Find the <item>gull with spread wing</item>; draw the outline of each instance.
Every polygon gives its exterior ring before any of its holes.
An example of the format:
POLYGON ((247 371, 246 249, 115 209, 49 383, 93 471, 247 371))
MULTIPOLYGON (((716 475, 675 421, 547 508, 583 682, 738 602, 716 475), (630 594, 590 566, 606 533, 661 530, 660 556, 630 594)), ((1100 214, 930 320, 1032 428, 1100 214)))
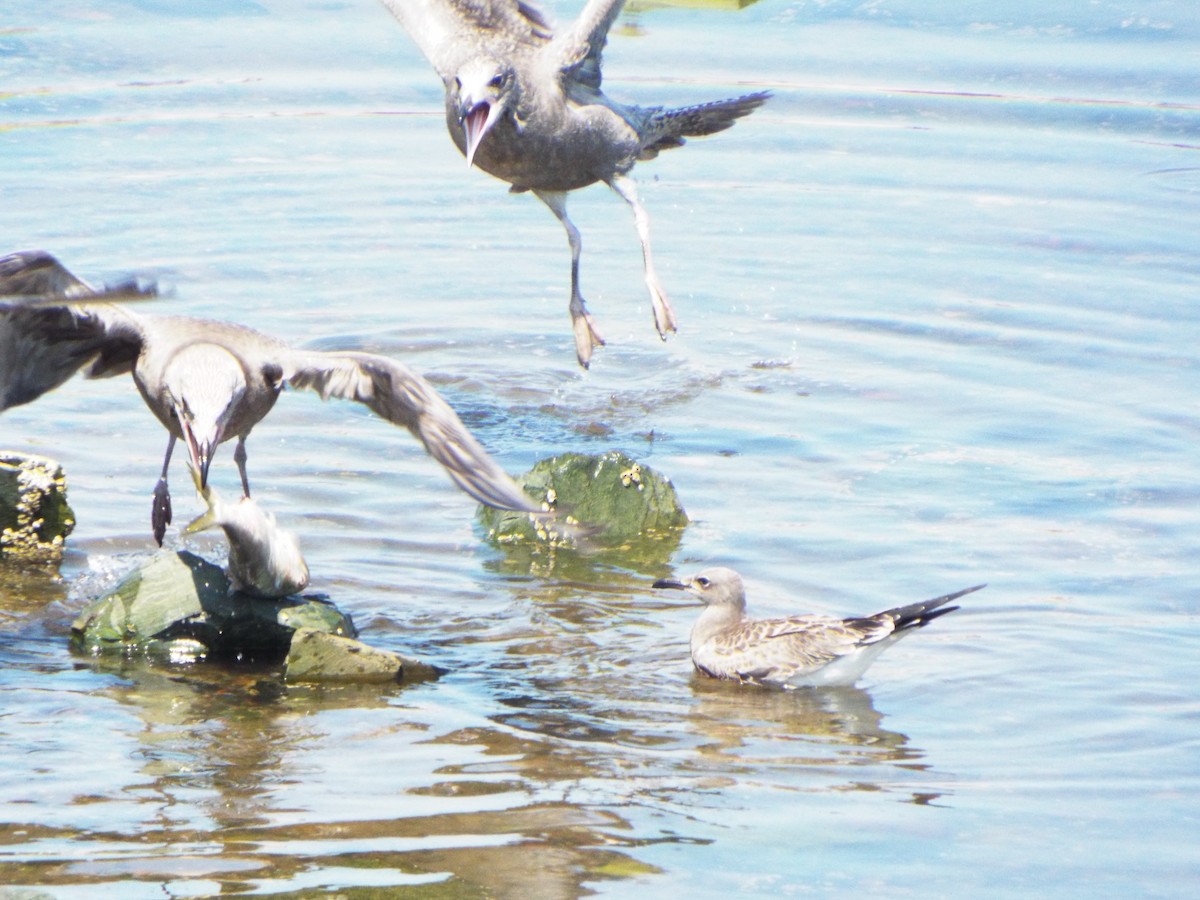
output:
MULTIPOLYGON (((160 545, 172 515, 166 476, 176 440, 184 441, 201 490, 206 486, 210 464, 220 443, 237 438, 234 454, 245 496, 249 496, 245 442, 251 430, 271 411, 285 386, 315 390, 325 399, 336 397, 360 402, 391 423, 406 427, 445 469, 457 486, 477 501, 497 508, 537 513, 542 511, 485 451, 449 405, 425 378, 397 361, 370 353, 306 351, 234 323, 177 316, 136 315, 123 306, 111 304, 49 305, 13 305, 0 320, 0 347, 6 351, 0 373, 0 411, 32 400, 62 384, 81 368, 90 379, 130 373, 143 400, 170 434, 161 475, 153 494, 152 527, 160 545)), ((22 257, 42 267, 45 254, 28 253, 0 259, 0 267, 19 268, 22 257)))
POLYGON ((531 191, 554 213, 566 231, 571 251, 571 312, 578 362, 587 368, 595 347, 605 344, 585 305, 579 286, 580 234, 566 212, 567 192, 604 181, 631 206, 642 248, 645 278, 657 328, 663 339, 678 323, 652 262, 648 220, 629 173, 637 161, 652 159, 663 149, 682 146, 687 138, 718 133, 760 106, 770 94, 763 92, 681 108, 642 107, 617 103, 601 92, 601 57, 609 31, 626 0, 590 0, 574 24, 555 33, 539 9, 524 0, 381 0, 402 23, 444 82, 446 120, 450 135, 468 162, 510 184, 512 193, 531 191))

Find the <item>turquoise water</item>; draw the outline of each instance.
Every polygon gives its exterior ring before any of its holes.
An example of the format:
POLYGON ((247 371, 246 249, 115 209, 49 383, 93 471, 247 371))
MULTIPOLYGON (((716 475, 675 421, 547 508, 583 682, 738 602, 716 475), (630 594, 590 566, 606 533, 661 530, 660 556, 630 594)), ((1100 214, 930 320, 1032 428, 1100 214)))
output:
MULTIPOLYGON (((574 897, 587 892, 614 895, 1189 895, 1195 890, 1200 786, 1197 585, 1200 383, 1196 360, 1200 214, 1200 15, 1191 4, 960 4, 760 2, 742 9, 653 7, 628 11, 606 49, 606 88, 621 100, 683 104, 770 86, 776 98, 732 130, 638 167, 660 273, 682 322, 665 345, 654 332, 632 220, 620 199, 596 187, 570 201, 584 238, 583 290, 609 341, 586 375, 575 366, 567 312, 567 248, 558 224, 538 203, 466 167, 443 130, 439 81, 378 3, 127 3, 15 3, 0 14, 0 250, 42 247, 96 281, 142 271, 173 287, 172 310, 235 319, 312 347, 360 347, 397 356, 430 375, 510 471, 564 450, 624 449, 672 478, 694 522, 669 556, 647 562, 610 556, 529 569, 480 543, 471 505, 405 435, 355 407, 288 395, 248 442, 255 496, 300 535, 317 589, 351 613, 367 640, 450 668, 442 681, 399 691, 279 689, 261 673, 205 669, 193 675, 77 660, 65 648, 72 615, 151 550, 148 501, 166 441, 128 381, 77 382, 0 418, 0 444, 61 459, 79 520, 61 583, 9 582, 0 623, 0 884, 40 888, 54 898, 269 895, 574 897), (853 690, 780 694, 706 682, 691 674, 685 641, 697 609, 649 587, 656 576, 730 564, 746 576, 753 613, 863 613, 988 581, 959 611, 888 652, 853 690)), ((236 490, 236 470, 223 450, 212 476, 226 494, 236 490)), ((199 511, 176 464, 178 520, 199 511)), ((218 542, 188 543, 220 559, 218 542)))

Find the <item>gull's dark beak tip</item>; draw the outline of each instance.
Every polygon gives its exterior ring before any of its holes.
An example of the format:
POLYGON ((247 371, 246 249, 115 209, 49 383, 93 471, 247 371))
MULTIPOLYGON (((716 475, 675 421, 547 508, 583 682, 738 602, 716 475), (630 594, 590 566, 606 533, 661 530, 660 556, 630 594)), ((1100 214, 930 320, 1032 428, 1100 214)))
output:
POLYGON ((207 488, 208 477, 214 448, 207 444, 202 444, 199 449, 198 455, 200 488, 203 490, 207 488))
POLYGON ((653 587, 657 589, 686 589, 686 585, 676 580, 670 579, 659 579, 653 583, 653 587))

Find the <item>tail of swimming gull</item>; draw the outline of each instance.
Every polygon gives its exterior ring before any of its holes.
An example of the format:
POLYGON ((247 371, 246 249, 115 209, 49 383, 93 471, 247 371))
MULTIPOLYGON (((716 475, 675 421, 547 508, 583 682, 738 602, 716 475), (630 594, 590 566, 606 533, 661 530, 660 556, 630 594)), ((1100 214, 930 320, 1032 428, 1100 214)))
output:
POLYGON ((736 120, 749 114, 758 108, 771 96, 771 92, 764 91, 745 95, 740 97, 673 109, 646 109, 647 119, 641 130, 644 141, 640 159, 652 159, 662 150, 684 145, 686 138, 711 135, 727 129, 733 125, 736 120))
POLYGON ((963 596, 981 589, 987 585, 977 585, 956 592, 932 599, 888 610, 868 618, 877 620, 884 617, 892 619, 894 626, 894 634, 910 629, 924 626, 941 616, 959 609, 958 606, 948 606, 944 605, 963 596))

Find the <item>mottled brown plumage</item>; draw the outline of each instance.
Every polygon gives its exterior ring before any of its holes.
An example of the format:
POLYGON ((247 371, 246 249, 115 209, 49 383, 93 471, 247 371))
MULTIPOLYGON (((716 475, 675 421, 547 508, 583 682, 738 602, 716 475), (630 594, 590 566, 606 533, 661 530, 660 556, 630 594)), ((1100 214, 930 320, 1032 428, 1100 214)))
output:
POLYGON ((654 587, 688 590, 707 605, 692 630, 690 642, 693 662, 698 671, 715 678, 792 688, 808 686, 846 686, 854 683, 882 651, 913 629, 925 625, 940 616, 958 609, 944 604, 984 587, 980 585, 929 600, 858 618, 840 619, 826 616, 804 615, 767 619, 748 619, 742 578, 732 569, 718 567, 704 570, 687 581, 658 580, 654 587))

